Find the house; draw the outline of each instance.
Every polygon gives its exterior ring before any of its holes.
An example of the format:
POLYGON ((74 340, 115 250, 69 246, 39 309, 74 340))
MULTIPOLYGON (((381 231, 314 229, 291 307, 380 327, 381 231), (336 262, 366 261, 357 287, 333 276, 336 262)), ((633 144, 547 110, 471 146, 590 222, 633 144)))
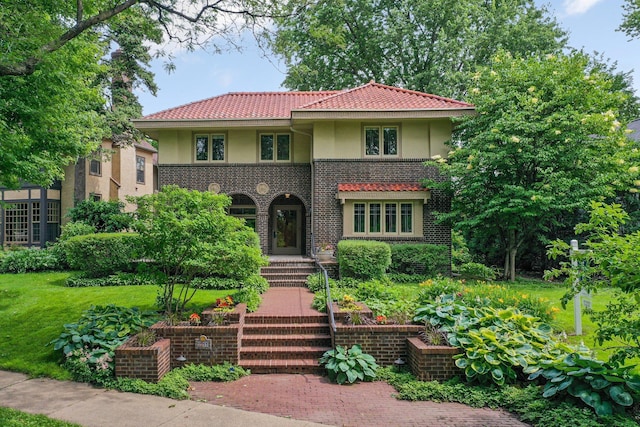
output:
MULTIPOLYGON (((156 149, 146 141, 124 146, 114 144, 109 140, 104 140, 95 158, 84 158, 66 167, 64 180, 56 181, 49 189, 25 183, 17 191, 0 187, 0 199, 4 204, 0 209, 0 241, 3 246, 19 245, 45 247, 47 242, 55 241, 59 235, 61 225, 66 222, 65 213, 79 201, 89 199, 120 200, 126 203, 125 196, 150 194, 157 189, 157 176, 155 169, 156 149)), ((133 210, 133 206, 125 204, 126 210, 133 210)))
POLYGON ((393 242, 424 242, 450 245, 450 228, 435 223, 432 211, 448 208, 449 200, 441 194, 422 187, 419 182, 426 177, 441 179, 436 168, 424 165, 424 161, 437 155, 446 157, 448 150, 444 143, 451 138, 453 117, 474 114, 474 107, 466 103, 428 94, 379 84, 372 81, 362 86, 341 91, 231 93, 161 111, 133 121, 136 127, 158 142, 158 178, 160 186, 174 184, 184 188, 228 194, 232 199, 230 214, 243 218, 259 235, 263 253, 273 255, 310 255, 314 245, 336 244, 342 239, 372 239, 393 242))

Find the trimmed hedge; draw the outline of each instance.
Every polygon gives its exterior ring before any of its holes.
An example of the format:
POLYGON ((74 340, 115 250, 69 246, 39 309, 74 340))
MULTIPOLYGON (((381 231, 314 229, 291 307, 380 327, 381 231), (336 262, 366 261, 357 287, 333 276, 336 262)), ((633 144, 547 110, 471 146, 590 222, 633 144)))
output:
POLYGON ((433 278, 439 274, 446 275, 450 274, 450 264, 449 249, 446 245, 426 244, 421 243, 417 244, 391 244, 391 264, 389 268, 390 273, 428 276, 433 278))
POLYGON ((366 280, 384 277, 387 269, 391 263, 391 251, 390 247, 387 243, 375 241, 357 240, 343 240, 338 243, 338 254, 337 259, 341 277, 352 277, 357 279, 366 280))
POLYGON ((4 255, 0 256, 0 273, 20 273, 44 271, 55 270, 61 270, 61 263, 56 253, 47 249, 20 249, 6 252, 4 255))
POLYGON ((153 284, 144 276, 133 273, 117 273, 104 277, 90 278, 82 276, 70 276, 65 282, 65 286, 70 287, 98 287, 121 286, 136 286, 153 284))
POLYGON ((86 277, 102 277, 121 272, 132 271, 135 254, 138 248, 139 240, 138 233, 99 233, 95 234, 74 236, 64 242, 64 249, 67 261, 72 269, 83 271, 86 277))

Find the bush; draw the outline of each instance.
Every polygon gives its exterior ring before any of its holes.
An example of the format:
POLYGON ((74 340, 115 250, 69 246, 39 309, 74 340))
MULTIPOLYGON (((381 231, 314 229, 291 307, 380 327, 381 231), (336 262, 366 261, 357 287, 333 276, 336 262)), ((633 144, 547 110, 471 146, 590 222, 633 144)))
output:
POLYGON ((448 247, 444 245, 424 244, 391 244, 391 264, 388 270, 392 273, 415 274, 424 275, 430 277, 434 277, 439 274, 449 274, 451 264, 448 247))
POLYGON ((391 262, 391 249, 387 243, 374 241, 354 241, 343 240, 338 243, 338 260, 341 277, 350 277, 358 279, 366 280, 384 277, 386 271, 391 262))
POLYGON ((99 287, 122 286, 135 286, 152 284, 146 277, 132 273, 117 273, 112 275, 95 278, 90 278, 82 276, 71 276, 65 281, 65 286, 70 287, 99 287))
POLYGON ((257 289, 253 288, 243 288, 234 294, 234 299, 236 303, 245 303, 247 306, 247 312, 255 312, 259 307, 262 301, 261 296, 257 289))
POLYGON ((329 379, 341 385, 346 382, 351 384, 357 381, 370 381, 376 378, 375 372, 378 368, 374 358, 370 355, 363 353, 360 345, 353 345, 349 350, 341 346, 336 346, 336 348, 325 352, 319 361, 321 365, 324 365, 327 370, 329 379))
POLYGON ((128 229, 132 221, 132 215, 123 212, 124 207, 124 203, 120 201, 101 201, 85 200, 80 202, 74 207, 69 210, 68 215, 72 222, 80 222, 95 227, 96 232, 105 233, 110 233, 122 231, 128 229))
POLYGON ((134 257, 138 249, 139 238, 136 233, 98 233, 100 234, 73 236, 63 243, 67 261, 72 269, 81 270, 89 277, 102 277, 119 272, 132 270, 134 257))
POLYGON ((460 265, 458 268, 458 272, 461 278, 466 279, 493 280, 496 278, 496 274, 495 270, 480 263, 470 262, 460 265))
POLYGON ((0 273, 20 273, 45 271, 61 269, 60 261, 57 255, 54 251, 47 249, 26 249, 22 250, 17 250, 6 252, 0 260, 0 273))
POLYGON ((387 276, 392 282, 402 284, 416 283, 420 283, 430 278, 426 275, 417 274, 395 273, 388 273, 387 276))

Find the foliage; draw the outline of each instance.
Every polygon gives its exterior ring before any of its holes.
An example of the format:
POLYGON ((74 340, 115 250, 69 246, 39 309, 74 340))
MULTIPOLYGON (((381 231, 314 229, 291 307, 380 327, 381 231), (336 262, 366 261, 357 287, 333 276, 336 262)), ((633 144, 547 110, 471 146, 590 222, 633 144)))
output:
POLYGON ((144 313, 135 308, 131 309, 110 304, 106 306, 94 306, 85 312, 77 323, 65 324, 65 331, 56 339, 52 342, 54 350, 61 350, 65 357, 65 366, 71 373, 75 380, 99 384, 103 384, 113 376, 114 367, 113 362, 115 348, 122 344, 131 335, 154 323, 154 316, 148 313, 144 313))
POLYGON ((338 243, 338 254, 337 259, 339 266, 341 277, 349 277, 365 280, 384 277, 386 271, 391 262, 391 249, 387 243, 374 241, 343 240, 338 243))
POLYGON ((233 365, 225 361, 223 364, 210 366, 202 365, 188 364, 175 370, 178 373, 186 379, 190 381, 204 381, 227 382, 234 381, 250 374, 250 371, 243 369, 242 367, 233 365))
POLYGON ((476 0, 446 1, 345 0, 340 2, 322 1, 309 4, 302 14, 286 16, 276 19, 276 33, 268 38, 271 49, 283 58, 288 70, 283 86, 297 90, 309 90, 340 89, 366 83, 372 79, 378 82, 451 97, 461 96, 466 91, 459 78, 460 70, 469 70, 480 64, 486 64, 500 46, 515 54, 548 53, 559 50, 565 43, 565 34, 546 10, 527 0, 505 3, 489 3, 476 0))
POLYGON ((85 224, 94 227, 96 232, 101 233, 110 233, 124 231, 128 229, 132 220, 132 215, 123 212, 124 206, 123 202, 116 200, 107 201, 103 200, 98 201, 90 200, 84 200, 79 202, 72 208, 68 212, 68 216, 72 222, 85 224))
POLYGON ((246 304, 248 312, 255 312, 259 307, 262 301, 262 298, 258 289, 251 287, 246 287, 241 289, 233 295, 236 301, 237 302, 246 304))
POLYGON ((83 271, 86 276, 91 278, 107 276, 123 271, 131 271, 140 241, 139 236, 134 233, 98 233, 96 234, 75 236, 64 241, 63 245, 67 261, 72 269, 83 271))
POLYGON ((198 288, 193 287, 191 282, 195 276, 225 276, 238 279, 245 279, 258 273, 261 266, 266 265, 266 261, 261 253, 256 233, 244 225, 243 221, 228 215, 226 209, 231 202, 228 196, 182 189, 176 186, 166 186, 158 193, 132 199, 137 204, 136 219, 132 227, 140 234, 142 245, 142 256, 154 262, 145 264, 147 271, 161 287, 160 301, 169 315, 175 312, 181 313, 198 288), (174 291, 179 284, 179 290, 176 297, 174 291))
POLYGON ((4 407, 0 407, 0 425, 7 427, 80 427, 76 424, 49 418, 44 415, 36 414, 30 414, 13 409, 4 407))
POLYGON ((378 368, 374 358, 370 355, 363 353, 360 345, 353 345, 349 350, 341 346, 336 346, 336 348, 325 352, 319 361, 327 370, 330 380, 342 385, 346 382, 351 384, 357 381, 372 381, 376 376, 375 372, 378 368))
POLYGON ((496 272, 491 268, 484 265, 484 264, 472 262, 468 262, 460 265, 457 269, 457 271, 461 278, 467 279, 490 280, 494 280, 496 277, 496 272))
POLYGON ((469 101, 475 105, 477 114, 463 118, 455 130, 448 159, 435 158, 428 163, 438 166, 441 172, 456 179, 424 182, 431 188, 440 189, 454 195, 450 212, 440 212, 440 220, 451 223, 461 230, 471 232, 488 247, 499 246, 504 257, 505 277, 513 280, 515 276, 515 261, 519 250, 526 241, 544 245, 550 238, 550 230, 563 226, 565 217, 587 207, 590 201, 614 196, 616 190, 627 191, 635 173, 634 165, 640 152, 632 150, 622 125, 616 119, 627 98, 623 92, 615 89, 611 76, 582 53, 545 56, 529 55, 524 59, 501 52, 493 58, 491 64, 470 75, 469 101))
POLYGON ((456 230, 452 230, 451 255, 452 270, 457 272, 457 267, 463 264, 469 263, 473 261, 473 259, 470 252, 465 239, 461 232, 456 230))
POLYGON ((611 415, 615 412, 623 412, 623 408, 631 407, 638 398, 640 390, 640 376, 631 374, 632 367, 620 368, 578 353, 570 353, 553 360, 543 361, 540 367, 534 367, 525 371, 530 372, 529 379, 534 380, 541 377, 547 380, 544 389, 543 396, 548 397, 568 395, 578 398, 583 402, 594 409, 598 416, 604 416, 611 415))
POLYGON ((522 421, 535 427, 592 427, 607 426, 630 427, 638 424, 628 416, 620 415, 600 417, 594 417, 592 411, 587 408, 580 408, 566 402, 546 399, 541 395, 539 387, 531 384, 525 387, 506 385, 500 387, 492 386, 479 386, 460 383, 456 378, 444 383, 434 381, 426 382, 417 380, 411 374, 394 372, 391 367, 378 370, 378 377, 387 381, 397 390, 399 399, 414 401, 456 402, 475 407, 489 407, 494 408, 501 407, 517 415, 522 421))
POLYGON ((431 277, 434 277, 439 274, 448 274, 450 270, 451 262, 449 258, 449 248, 445 245, 423 244, 390 244, 391 252, 391 264, 388 271, 393 273, 420 274, 431 277))
POLYGON ((624 20, 619 29, 624 32, 630 37, 636 38, 640 37, 640 6, 637 1, 631 0, 626 0, 623 5, 624 13, 624 20))
POLYGON ((133 273, 124 273, 120 272, 107 276, 92 278, 86 277, 82 275, 75 275, 69 276, 65 282, 65 286, 70 287, 102 287, 125 286, 139 286, 152 284, 146 277, 133 273))
POLYGON ((571 253, 569 244, 559 240, 553 241, 548 253, 551 258, 562 257, 566 260, 561 262, 559 268, 546 272, 547 278, 564 276, 568 290, 563 299, 563 304, 580 291, 597 292, 600 287, 608 286, 617 289, 616 298, 608 304, 605 310, 591 314, 597 324, 596 339, 600 344, 611 342, 616 350, 611 360, 615 363, 624 363, 626 359, 640 356, 640 327, 638 302, 640 298, 640 231, 624 235, 619 230, 628 219, 628 214, 622 210, 620 205, 608 205, 598 202, 592 202, 589 223, 578 224, 575 229, 577 234, 586 233, 588 238, 585 244, 586 250, 571 253), (572 264, 572 260, 576 263, 576 268, 572 264))
POLYGON ((397 273, 388 273, 387 278, 391 281, 395 283, 407 284, 408 283, 419 283, 424 281, 428 279, 426 275, 411 274, 397 273))
POLYGON ((56 252, 48 249, 27 249, 23 250, 19 250, 6 252, 0 259, 0 273, 21 273, 41 271, 56 270, 61 268, 60 261, 56 252))

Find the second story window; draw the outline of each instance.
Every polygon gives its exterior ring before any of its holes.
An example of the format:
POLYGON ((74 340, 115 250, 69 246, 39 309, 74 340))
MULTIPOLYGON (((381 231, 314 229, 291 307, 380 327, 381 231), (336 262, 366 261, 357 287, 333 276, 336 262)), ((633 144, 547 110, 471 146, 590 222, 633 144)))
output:
POLYGON ((142 184, 146 183, 145 182, 145 158, 141 156, 136 156, 136 182, 142 184))
POLYGON ((97 160, 94 159, 90 160, 90 166, 89 171, 90 175, 102 176, 101 175, 101 164, 100 160, 97 160))
POLYGON ((260 161, 290 161, 291 157, 291 147, 290 134, 260 134, 260 161))
POLYGON ((203 162, 212 161, 219 162, 225 160, 225 134, 212 134, 210 135, 195 135, 195 160, 198 162, 203 162))
POLYGON ((365 156, 398 156, 398 126, 365 126, 364 131, 365 156))

